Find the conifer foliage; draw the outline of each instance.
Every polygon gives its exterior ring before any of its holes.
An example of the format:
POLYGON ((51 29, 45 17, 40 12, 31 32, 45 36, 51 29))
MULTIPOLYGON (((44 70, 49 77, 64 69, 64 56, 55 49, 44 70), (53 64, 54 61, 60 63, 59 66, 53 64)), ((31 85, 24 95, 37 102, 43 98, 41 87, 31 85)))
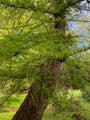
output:
MULTIPOLYGON (((20 93, 24 91, 29 91, 24 101, 15 115, 11 120, 41 120, 46 107, 47 107, 49 97, 52 97, 54 91, 56 86, 60 80, 61 71, 62 64, 65 64, 66 68, 66 72, 69 69, 72 81, 66 81, 69 83, 64 82, 64 86, 70 86, 70 83, 75 88, 82 88, 86 82, 83 74, 79 68, 83 68, 80 65, 80 57, 82 52, 87 51, 90 47, 88 44, 85 46, 80 48, 78 44, 78 36, 73 33, 69 31, 68 23, 71 21, 77 21, 76 17, 80 16, 80 11, 82 12, 83 9, 87 9, 87 0, 72 0, 74 1, 68 0, 0 0, 0 88, 4 94, 4 95, 0 101, 1 105, 13 94, 18 92, 20 93), (79 84, 78 76, 81 84, 79 84)), ((87 32, 88 34, 88 29, 87 32)))

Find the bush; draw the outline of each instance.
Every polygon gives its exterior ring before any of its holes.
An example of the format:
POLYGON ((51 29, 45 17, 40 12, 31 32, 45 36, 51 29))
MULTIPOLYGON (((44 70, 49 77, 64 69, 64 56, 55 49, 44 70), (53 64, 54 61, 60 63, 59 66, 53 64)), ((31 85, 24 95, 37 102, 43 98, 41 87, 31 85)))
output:
POLYGON ((82 92, 82 96, 86 101, 90 102, 90 87, 88 85, 85 90, 85 91, 82 92))

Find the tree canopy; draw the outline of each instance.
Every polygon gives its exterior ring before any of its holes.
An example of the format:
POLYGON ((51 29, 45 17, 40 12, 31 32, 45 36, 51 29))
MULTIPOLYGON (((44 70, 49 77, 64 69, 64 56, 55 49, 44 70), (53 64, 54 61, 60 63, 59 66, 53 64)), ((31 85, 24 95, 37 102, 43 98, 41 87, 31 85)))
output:
POLYGON ((88 72, 87 65, 89 61, 90 48, 89 41, 90 36, 89 19, 90 15, 88 14, 87 18, 81 17, 87 14, 82 11, 89 11, 89 6, 88 8, 89 1, 83 0, 72 0, 74 1, 68 0, 0 0, 0 88, 5 96, 0 96, 3 98, 0 102, 2 103, 9 97, 14 93, 19 92, 28 91, 33 83, 36 82, 36 86, 38 85, 38 81, 42 82, 46 80, 46 81, 43 87, 45 87, 45 91, 48 91, 48 88, 46 84, 47 80, 45 79, 50 79, 56 76, 51 75, 49 69, 52 63, 52 60, 62 63, 62 71, 59 76, 62 81, 64 75, 64 86, 76 88, 84 89, 84 88, 88 81, 88 72), (46 66, 48 68, 44 71, 42 66, 46 66), (73 30, 69 30, 72 28, 72 21, 74 25, 73 30), (49 75, 50 76, 46 75, 48 70, 49 75), (43 81, 41 79, 43 78, 40 76, 44 76, 43 81), (66 75, 68 71, 68 76, 66 75), (85 30, 86 36, 84 33, 85 30), (42 68, 42 73, 41 71, 42 68))

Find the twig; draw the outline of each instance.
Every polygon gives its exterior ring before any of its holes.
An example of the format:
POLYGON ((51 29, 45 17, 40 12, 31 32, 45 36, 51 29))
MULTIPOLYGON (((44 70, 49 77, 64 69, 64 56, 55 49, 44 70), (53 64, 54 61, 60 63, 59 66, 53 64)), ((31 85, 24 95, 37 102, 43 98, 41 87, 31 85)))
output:
POLYGON ((0 28, 1 29, 14 29, 23 27, 27 27, 32 25, 36 25, 35 24, 40 22, 36 22, 36 23, 23 25, 21 26, 12 27, 8 28, 10 27, 6 28, 0 28))

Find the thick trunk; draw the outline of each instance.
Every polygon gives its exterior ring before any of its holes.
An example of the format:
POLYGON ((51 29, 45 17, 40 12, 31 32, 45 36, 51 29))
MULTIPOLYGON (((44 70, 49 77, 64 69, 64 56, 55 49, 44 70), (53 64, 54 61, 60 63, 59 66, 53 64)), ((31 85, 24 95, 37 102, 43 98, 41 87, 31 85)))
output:
POLYGON ((61 63, 57 61, 52 59, 50 65, 48 66, 43 66, 41 69, 42 73, 44 73, 48 75, 49 79, 48 82, 45 78, 45 75, 42 80, 43 81, 38 81, 38 83, 33 83, 31 86, 30 90, 27 95, 24 101, 21 105, 20 107, 14 116, 12 120, 41 120, 46 107, 48 103, 47 100, 48 100, 48 96, 50 96, 53 92, 54 88, 57 83, 58 78, 60 73, 61 63), (45 88, 48 89, 48 94, 46 91, 43 87, 43 85, 47 87, 45 88), (47 81, 48 83, 46 86, 47 81), (36 85, 37 84, 39 85, 36 85))
MULTIPOLYGON (((35 99, 33 94, 32 91, 33 90, 30 90, 27 95, 24 101, 14 116, 12 120, 41 120, 45 109, 46 107, 45 99, 47 98, 40 99, 38 97, 37 100, 35 99)), ((33 86, 34 88, 34 85, 30 86, 32 87, 33 86)), ((33 87, 32 89, 34 89, 33 87)))
MULTIPOLYGON (((32 84, 29 92, 24 101, 21 105, 20 107, 14 116, 12 120, 41 120, 46 107, 48 103, 47 102, 49 96, 52 95, 53 92, 57 83, 59 75, 60 75, 61 62, 58 61, 53 58, 51 58, 51 60, 49 64, 47 65, 49 66, 44 66, 44 65, 42 66, 40 72, 45 74, 43 78, 37 83, 37 86, 35 82, 32 84), (44 89, 44 86, 46 86, 47 90, 44 89), (47 79, 46 74, 48 77, 48 81, 47 81, 46 77, 47 79), (49 90, 48 91, 48 92, 45 91, 49 90)), ((58 18, 56 17, 61 17, 62 20, 64 18, 64 14, 59 14, 61 15, 54 15, 52 19, 55 20, 53 24, 52 23, 53 29, 55 31, 55 29, 59 29, 63 31, 63 34, 61 35, 65 35, 65 23, 59 22, 61 23, 57 23, 56 19, 58 18)), ((52 34, 56 33, 57 32, 52 32, 54 33, 52 34)))

